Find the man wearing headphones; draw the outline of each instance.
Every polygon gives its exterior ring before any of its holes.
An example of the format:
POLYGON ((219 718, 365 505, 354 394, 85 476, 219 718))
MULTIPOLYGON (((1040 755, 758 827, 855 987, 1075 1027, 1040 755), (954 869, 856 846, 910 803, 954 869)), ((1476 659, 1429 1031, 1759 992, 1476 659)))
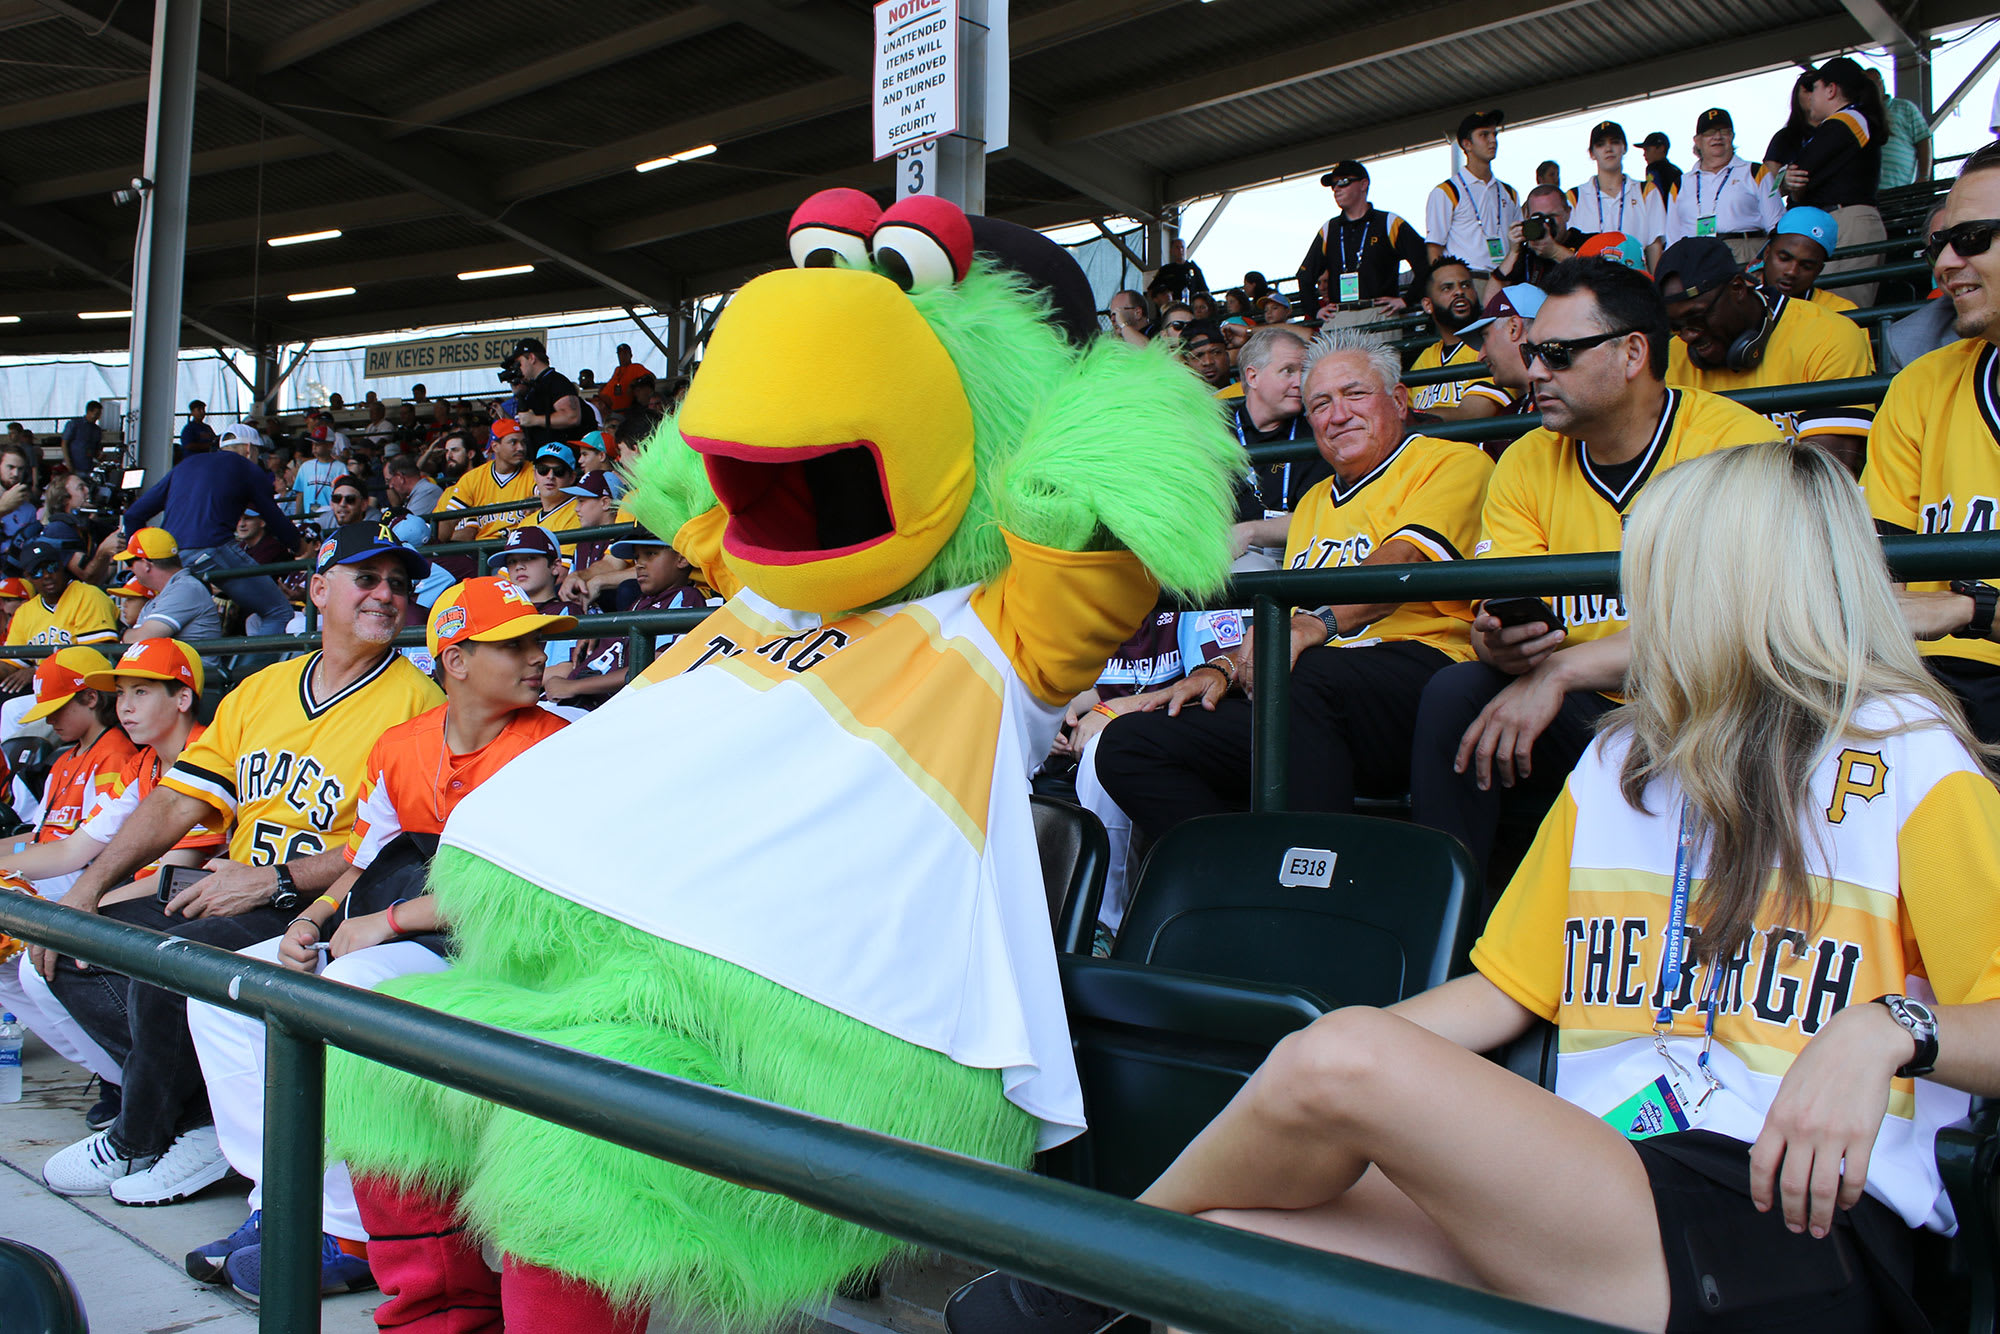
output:
MULTIPOLYGON (((1675 338, 1670 349, 1666 385, 1720 393, 1763 385, 1782 385, 1873 375, 1875 366, 1867 337, 1855 322, 1814 305, 1759 286, 1745 274, 1726 243, 1714 237, 1688 237, 1667 247, 1655 277, 1675 338)), ((1770 413, 1787 438, 1801 438, 1827 450, 1859 474, 1873 413, 1866 404, 1770 413)))

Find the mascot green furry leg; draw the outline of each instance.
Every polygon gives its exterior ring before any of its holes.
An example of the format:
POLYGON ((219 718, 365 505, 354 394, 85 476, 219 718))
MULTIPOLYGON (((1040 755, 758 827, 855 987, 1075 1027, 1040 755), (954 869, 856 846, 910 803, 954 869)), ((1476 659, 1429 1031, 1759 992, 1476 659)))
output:
MULTIPOLYGON (((402 977, 382 986, 386 994, 591 1053, 989 1160, 1024 1167, 1033 1153, 1033 1120, 997 1094, 998 1072, 968 1068, 887 1035, 723 962, 635 930, 546 892, 467 854, 445 849, 433 870, 432 887, 459 943, 458 963, 449 972, 402 977)), ((356 1174, 456 1197, 472 1241, 489 1241, 510 1258, 561 1271, 604 1290, 615 1304, 664 1302, 703 1311, 732 1328, 765 1327, 824 1295, 828 1279, 878 1265, 896 1248, 891 1239, 791 1202, 668 1164, 335 1050, 328 1068, 329 1149, 356 1174), (579 1214, 600 1222, 582 1235, 562 1223, 579 1214), (544 1206, 553 1198, 572 1202, 560 1215, 544 1206)))

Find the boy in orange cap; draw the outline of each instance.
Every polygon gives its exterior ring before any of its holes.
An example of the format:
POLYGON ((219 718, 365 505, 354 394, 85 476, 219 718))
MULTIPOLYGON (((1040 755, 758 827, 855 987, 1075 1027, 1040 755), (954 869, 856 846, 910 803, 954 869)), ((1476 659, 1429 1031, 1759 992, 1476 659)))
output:
POLYGON ((147 601, 154 596, 153 591, 142 584, 136 578, 128 577, 125 583, 106 589, 107 595, 115 600, 118 608, 118 619, 121 632, 129 631, 143 618, 147 601))
POLYGON ((26 600, 34 595, 34 589, 26 580, 18 577, 0 578, 0 636, 4 636, 15 612, 26 600))
MULTIPOLYGON (((69 747, 57 759, 48 776, 35 842, 51 842, 75 832, 117 789, 118 776, 137 750, 118 724, 114 702, 109 694, 90 687, 87 678, 109 671, 110 663, 94 648, 71 645, 42 660, 33 671, 34 703, 21 717, 24 724, 46 719, 58 738, 69 747)), ((68 879, 39 886, 43 893, 59 895, 68 887, 68 879)))
MULTIPOLYGON (((404 833, 435 837, 461 799, 506 763, 566 724, 564 719, 536 705, 544 662, 542 635, 576 626, 573 616, 540 614, 528 597, 503 577, 479 577, 452 586, 430 610, 426 644, 439 667, 448 702, 383 732, 368 758, 357 816, 344 853, 352 868, 290 924, 284 937, 242 951, 305 972, 322 966, 328 978, 364 988, 404 974, 447 968, 442 924, 428 894, 392 903, 349 901, 349 891, 382 849, 404 833), (330 961, 319 945, 330 941, 330 961)), ((191 1001, 188 1016, 223 1151, 237 1171, 256 1182, 263 1176, 264 1030, 256 1019, 191 1001)), ((329 1169, 323 1194, 323 1293, 370 1283, 367 1241, 344 1165, 329 1169)), ((255 1297, 261 1286, 260 1220, 256 1212, 236 1233, 187 1254, 187 1272, 255 1297)))

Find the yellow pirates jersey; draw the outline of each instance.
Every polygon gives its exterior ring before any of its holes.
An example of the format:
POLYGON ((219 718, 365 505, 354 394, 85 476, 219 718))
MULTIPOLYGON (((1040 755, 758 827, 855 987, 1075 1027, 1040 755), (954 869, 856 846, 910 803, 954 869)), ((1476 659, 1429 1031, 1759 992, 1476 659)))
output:
POLYGON ((1834 314, 1858 308, 1857 303, 1829 289, 1815 286, 1811 291, 1808 298, 1812 304, 1834 314))
POLYGON ((78 644, 116 643, 118 636, 116 613, 102 588, 72 579, 52 607, 40 595, 27 599, 14 613, 5 641, 8 645, 25 644, 63 646, 78 644))
POLYGON ((230 859, 260 866, 343 847, 352 828, 370 749, 385 730, 445 702, 441 691, 401 654, 391 651, 357 680, 328 699, 314 698, 311 683, 320 652, 281 662, 256 673, 224 697, 212 724, 186 747, 160 784, 211 805, 234 820, 228 852, 230 859))
MULTIPOLYGON (((1867 334, 1851 320, 1815 305, 1779 294, 1764 293, 1771 304, 1775 323, 1758 366, 1746 371, 1716 370, 1695 365, 1682 338, 1671 339, 1666 381, 1669 385, 1723 393, 1752 387, 1783 385, 1874 375, 1874 360, 1867 334)), ((1873 417, 1872 408, 1862 405, 1771 412, 1768 418, 1782 429, 1786 439, 1832 434, 1866 435, 1873 417)))
MULTIPOLYGON (((1644 453, 1629 468, 1607 469, 1592 462, 1585 443, 1542 427, 1520 438, 1500 457, 1490 480, 1475 557, 1516 557, 1620 550, 1626 513, 1649 479, 1675 464, 1719 448, 1769 440, 1775 433, 1769 420, 1729 400, 1697 390, 1668 389, 1656 432, 1644 453)), ((1568 643, 1604 638, 1626 628, 1628 614, 1621 595, 1571 595, 1556 600, 1555 607, 1568 623, 1568 643)))
MULTIPOLYGON (((1491 383, 1485 376, 1473 379, 1418 385, 1411 388, 1411 402, 1413 410, 1424 411, 1438 407, 1456 407, 1470 385, 1491 383)), ((1424 347, 1411 367, 1411 371, 1419 371, 1466 367, 1480 363, 1479 352, 1466 342, 1455 342, 1449 353, 1444 353, 1442 342, 1424 347)))
POLYGON ((532 469, 525 464, 514 473, 503 478, 496 464, 487 461, 468 471, 445 493, 440 505, 441 509, 474 509, 510 501, 522 501, 520 509, 476 516, 480 523, 479 538, 485 538, 497 535, 538 508, 532 469))
MULTIPOLYGON (((1754 1142, 1788 1067, 1835 1013, 1883 994, 1909 994, 1955 1006, 2000 997, 2000 896, 1968 889, 2000 882, 2000 795, 1926 700, 1900 697, 1868 702, 1856 713, 1856 735, 1833 743, 1808 779, 1800 806, 1807 875, 1822 911, 1808 921, 1785 921, 1769 899, 1757 912, 1749 938, 1720 965, 1712 1062, 1723 1086, 1705 1105, 1701 1129, 1754 1142)), ((1474 967, 1514 1000, 1560 1028, 1559 1097, 1603 1117, 1665 1071, 1651 1034, 1664 999, 1674 1012, 1667 1049, 1692 1071, 1704 1028, 1701 1000, 1716 966, 1693 961, 1670 999, 1664 996, 1663 960, 1680 824, 1681 790, 1669 775, 1648 785, 1641 810, 1626 803, 1619 782, 1630 734, 1600 736, 1579 762, 1471 954, 1474 967)), ((1868 1164, 1866 1189, 1912 1225, 1950 1229, 1952 1214, 1938 1177, 1933 1149, 1936 1129, 1965 1114, 1968 1096, 1927 1079, 1895 1078, 1868 1164)), ((1687 931, 1700 940, 1706 853, 1695 853, 1687 931)))
MULTIPOLYGON (((1286 567, 1295 570, 1337 568, 1361 563, 1386 542, 1401 539, 1418 547, 1430 561, 1461 560, 1478 534, 1479 517, 1493 465, 1484 452, 1472 444, 1412 434, 1368 474, 1345 488, 1332 476, 1310 487, 1294 509, 1287 537, 1286 567)), ((1335 647, 1406 641, 1423 642, 1462 662, 1472 656, 1469 638, 1471 603, 1405 601, 1382 619, 1331 641, 1335 647)))
MULTIPOLYGON (((1965 339, 1929 353, 1906 367, 1891 383, 1874 421, 1861 480, 1872 515, 1885 530, 1930 534, 1990 531, 1996 527, 1996 508, 2000 508, 2000 350, 1981 339, 1965 339)), ((2000 642, 1953 637, 1918 643, 1920 653, 2000 664, 2000 642)), ((1949 586, 1944 581, 1910 584, 1912 591, 1939 591, 1949 586)))

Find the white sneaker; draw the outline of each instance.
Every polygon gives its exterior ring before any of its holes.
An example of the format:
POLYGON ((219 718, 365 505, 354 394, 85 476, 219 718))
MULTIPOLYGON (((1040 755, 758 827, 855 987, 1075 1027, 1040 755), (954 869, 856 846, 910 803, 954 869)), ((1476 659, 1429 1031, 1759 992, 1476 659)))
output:
POLYGON ((45 1184, 56 1193, 68 1196, 99 1195, 107 1193, 112 1184, 136 1172, 144 1172, 159 1160, 157 1155, 132 1158, 121 1156, 111 1144, 108 1131, 100 1131, 58 1152, 45 1163, 42 1173, 45 1184))
POLYGON ((231 1169, 219 1145, 216 1129, 212 1125, 185 1132, 147 1169, 134 1172, 110 1183, 110 1193, 115 1202, 126 1205, 158 1205, 172 1203, 189 1197, 226 1176, 231 1169))

